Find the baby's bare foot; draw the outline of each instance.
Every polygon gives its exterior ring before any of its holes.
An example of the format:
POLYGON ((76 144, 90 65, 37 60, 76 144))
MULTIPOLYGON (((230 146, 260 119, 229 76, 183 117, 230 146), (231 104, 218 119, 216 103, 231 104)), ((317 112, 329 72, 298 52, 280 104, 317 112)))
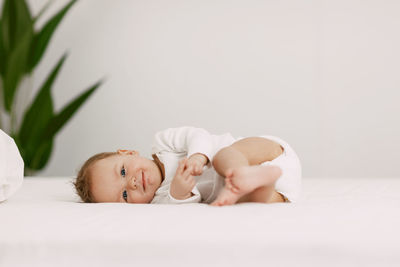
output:
POLYGON ((218 206, 231 205, 237 202, 240 197, 240 195, 230 190, 225 186, 219 193, 218 196, 210 205, 214 206, 218 206))
POLYGON ((217 198, 211 205, 216 206, 231 205, 235 203, 243 196, 249 193, 262 186, 267 186, 273 184, 280 177, 281 173, 280 168, 276 166, 264 165, 257 165, 255 166, 245 166, 233 169, 228 170, 226 173, 225 183, 225 187, 222 189, 217 198))

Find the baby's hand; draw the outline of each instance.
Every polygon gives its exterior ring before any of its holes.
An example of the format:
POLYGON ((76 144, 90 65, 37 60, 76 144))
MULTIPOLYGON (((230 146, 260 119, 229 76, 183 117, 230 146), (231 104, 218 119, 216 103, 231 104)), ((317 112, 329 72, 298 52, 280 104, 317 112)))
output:
POLYGON ((196 153, 196 154, 191 155, 186 162, 185 167, 185 169, 191 168, 192 170, 191 175, 198 176, 202 174, 203 172, 203 167, 207 164, 208 160, 208 159, 205 155, 200 153, 196 153))
POLYGON ((185 169, 188 159, 184 158, 186 159, 181 160, 178 167, 175 175, 171 183, 170 192, 173 198, 181 200, 184 199, 191 197, 191 192, 194 187, 196 183, 195 179, 194 178, 191 174, 192 173, 192 169, 193 168, 189 167, 185 169))

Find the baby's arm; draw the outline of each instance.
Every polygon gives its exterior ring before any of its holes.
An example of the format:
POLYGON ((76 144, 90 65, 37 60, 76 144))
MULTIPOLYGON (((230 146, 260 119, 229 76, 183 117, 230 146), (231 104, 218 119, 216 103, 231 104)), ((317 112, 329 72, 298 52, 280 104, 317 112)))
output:
POLYGON ((200 153, 196 153, 187 159, 186 158, 180 161, 174 178, 171 183, 171 187, 170 194, 176 199, 180 200, 189 198, 194 195, 191 192, 196 183, 196 182, 193 176, 197 176, 202 174, 203 168, 209 160, 206 156, 200 153))
POLYGON ((203 170, 203 168, 209 161, 208 157, 206 155, 199 153, 195 153, 189 157, 185 163, 185 169, 189 169, 188 168, 192 169, 191 175, 197 176, 202 174, 203 170))
POLYGON ((216 152, 214 148, 214 144, 212 136, 205 129, 192 127, 182 127, 178 128, 170 128, 156 133, 153 144, 152 151, 153 154, 161 153, 185 153, 187 157, 191 158, 195 154, 200 153, 204 155, 211 161, 216 152))
MULTIPOLYGON (((190 127, 181 127, 179 128, 170 128, 156 133, 153 144, 152 152, 162 157, 164 156, 169 157, 173 156, 183 157, 187 157, 183 164, 183 171, 178 167, 174 177, 168 187, 168 192, 163 192, 163 196, 171 203, 176 203, 176 200, 181 201, 188 200, 184 203, 200 202, 200 196, 198 191, 195 186, 195 180, 193 176, 201 175, 206 164, 212 165, 210 163, 215 153, 214 144, 212 137, 206 130, 200 128, 190 127)), ((167 203, 162 200, 159 192, 155 198, 154 203, 167 203)))
POLYGON ((185 168, 188 159, 184 159, 179 162, 179 165, 176 172, 176 173, 171 183, 170 193, 173 198, 180 200, 189 198, 193 195, 192 194, 191 192, 196 183, 196 182, 193 176, 191 175, 192 171, 192 167, 185 168))

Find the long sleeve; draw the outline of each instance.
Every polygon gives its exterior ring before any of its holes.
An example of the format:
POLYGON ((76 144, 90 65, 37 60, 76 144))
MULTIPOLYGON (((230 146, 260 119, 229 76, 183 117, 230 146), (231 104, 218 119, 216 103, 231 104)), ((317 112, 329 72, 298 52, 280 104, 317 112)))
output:
POLYGON ((170 152, 177 153, 184 153, 188 157, 196 153, 201 153, 207 156, 210 161, 211 161, 215 153, 214 144, 213 139, 211 134, 205 130, 201 128, 190 127, 186 127, 174 128, 170 128, 160 132, 156 133, 154 140, 152 149, 153 153, 158 154, 166 153, 170 152))
POLYGON ((164 164, 165 174, 164 180, 155 195, 151 203, 166 204, 172 204, 195 203, 201 202, 201 194, 196 186, 192 189, 193 196, 187 199, 182 200, 178 200, 172 197, 170 193, 170 185, 176 172, 178 166, 179 160, 185 157, 189 157, 196 153, 201 153, 208 157, 209 161, 207 168, 211 167, 211 162, 215 152, 215 147, 213 137, 204 129, 192 127, 181 127, 179 128, 170 128, 159 132, 155 134, 154 140, 152 148, 152 153, 157 155, 160 161, 164 164))
POLYGON ((177 204, 196 203, 200 203, 201 201, 201 197, 200 193, 196 187, 193 188, 192 193, 194 194, 192 197, 182 200, 175 199, 175 198, 171 196, 169 189, 171 189, 170 188, 169 184, 168 186, 164 186, 162 187, 158 190, 156 195, 151 202, 153 204, 177 204))

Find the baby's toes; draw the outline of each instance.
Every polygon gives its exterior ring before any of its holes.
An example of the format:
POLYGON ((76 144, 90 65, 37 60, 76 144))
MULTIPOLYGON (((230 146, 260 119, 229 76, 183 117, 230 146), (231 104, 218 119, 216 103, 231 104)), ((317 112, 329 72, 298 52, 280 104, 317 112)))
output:
POLYGON ((222 206, 223 204, 222 205, 223 202, 222 201, 217 199, 217 200, 214 201, 209 205, 214 206, 222 206))
POLYGON ((229 193, 230 191, 226 189, 222 189, 222 190, 217 197, 210 205, 213 206, 223 206, 228 204, 229 197, 229 193))
POLYGON ((229 178, 225 178, 224 182, 225 180, 225 186, 229 187, 228 188, 232 187, 231 179, 229 178))
POLYGON ((234 193, 236 193, 236 194, 240 192, 240 190, 237 186, 236 187, 233 183, 231 178, 225 178, 225 185, 228 189, 234 193))

